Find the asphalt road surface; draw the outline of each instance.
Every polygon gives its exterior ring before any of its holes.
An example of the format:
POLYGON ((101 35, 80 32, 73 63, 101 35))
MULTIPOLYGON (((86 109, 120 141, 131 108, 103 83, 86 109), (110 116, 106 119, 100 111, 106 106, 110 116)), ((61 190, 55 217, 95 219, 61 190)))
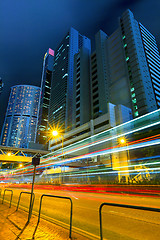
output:
MULTIPOLYGON (((99 208, 100 204, 104 202, 126 204, 138 206, 152 207, 156 208, 160 208, 160 197, 156 197, 150 196, 151 197, 139 196, 131 196, 123 194, 110 194, 90 193, 62 191, 40 190, 35 190, 35 199, 33 211, 38 213, 39 207, 40 198, 42 194, 50 194, 54 195, 71 197, 73 204, 73 229, 81 233, 86 236, 90 239, 99 239, 99 208)), ((144 240, 160 240, 160 213, 156 212, 151 212, 142 210, 138 210, 114 207, 110 206, 104 206, 102 212, 103 231, 103 235, 104 239, 109 239, 114 240, 118 239, 129 240, 135 239, 144 240)), ((66 200, 55 198, 50 198, 44 197, 42 205, 42 215, 46 216, 56 222, 65 226, 65 225, 69 224, 70 202, 66 200)), ((29 205, 29 194, 22 194, 20 205, 26 209, 29 205)), ((20 191, 31 191, 27 189, 19 189, 13 188, 13 202, 17 203, 20 191)), ((6 192, 6 200, 9 199, 9 192, 6 192)))

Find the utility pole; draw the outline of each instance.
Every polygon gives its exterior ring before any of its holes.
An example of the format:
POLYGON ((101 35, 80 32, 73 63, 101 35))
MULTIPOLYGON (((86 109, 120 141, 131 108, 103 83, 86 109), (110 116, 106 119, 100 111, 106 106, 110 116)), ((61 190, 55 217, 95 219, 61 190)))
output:
POLYGON ((33 177, 32 186, 31 193, 30 202, 29 213, 28 217, 28 221, 29 223, 31 218, 33 207, 33 194, 34 186, 35 178, 36 170, 36 166, 40 164, 40 156, 39 155, 32 158, 32 164, 34 167, 33 177))

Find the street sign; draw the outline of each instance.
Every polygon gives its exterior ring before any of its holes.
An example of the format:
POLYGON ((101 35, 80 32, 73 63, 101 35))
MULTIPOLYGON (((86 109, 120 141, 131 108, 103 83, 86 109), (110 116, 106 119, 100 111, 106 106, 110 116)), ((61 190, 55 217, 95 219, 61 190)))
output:
POLYGON ((40 157, 36 156, 32 158, 32 165, 36 166, 40 164, 40 157))

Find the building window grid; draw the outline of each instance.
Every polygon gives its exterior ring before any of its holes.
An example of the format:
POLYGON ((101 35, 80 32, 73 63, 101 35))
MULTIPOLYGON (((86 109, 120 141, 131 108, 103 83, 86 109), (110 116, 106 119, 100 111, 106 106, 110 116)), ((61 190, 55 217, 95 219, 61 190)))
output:
POLYGON ((152 52, 152 54, 154 54, 159 56, 159 52, 157 47, 157 50, 156 47, 152 45, 151 45, 146 41, 142 38, 143 40, 143 42, 145 49, 152 52))
POLYGON ((147 58, 147 61, 149 65, 150 63, 152 67, 153 65, 159 72, 160 68, 160 67, 159 63, 158 65, 157 62, 153 62, 153 59, 151 62, 151 60, 147 58))

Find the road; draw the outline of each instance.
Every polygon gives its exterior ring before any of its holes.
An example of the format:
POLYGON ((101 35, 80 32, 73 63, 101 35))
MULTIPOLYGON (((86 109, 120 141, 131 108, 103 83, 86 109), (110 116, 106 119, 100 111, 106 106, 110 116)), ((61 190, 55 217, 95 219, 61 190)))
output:
MULTIPOLYGON (((99 239, 99 207, 101 203, 105 202, 125 204, 158 208, 160 208, 160 197, 152 197, 140 196, 133 196, 122 194, 111 194, 89 193, 65 191, 39 190, 36 189, 35 192, 34 212, 38 212, 39 206, 40 196, 45 193, 46 194, 52 194, 54 195, 71 197, 73 204, 73 230, 75 229, 82 233, 90 239, 99 239)), ((143 239, 147 240, 151 239, 158 240, 160 235, 160 213, 151 212, 142 210, 138 210, 114 207, 108 206, 104 206, 102 211, 103 229, 103 233, 104 239, 109 239, 114 240, 119 239, 128 240, 137 239, 141 240, 143 239)), ((42 215, 44 215, 55 220, 57 223, 61 222, 64 224, 69 224, 70 204, 68 200, 49 198, 45 197, 43 201, 42 210, 42 215)), ((19 193, 22 191, 30 191, 27 189, 19 189, 13 188, 13 202, 17 204, 19 193)), ((20 205, 26 208, 29 204, 29 194, 22 194, 20 205)), ((6 192, 6 200, 9 196, 9 192, 6 192)))

